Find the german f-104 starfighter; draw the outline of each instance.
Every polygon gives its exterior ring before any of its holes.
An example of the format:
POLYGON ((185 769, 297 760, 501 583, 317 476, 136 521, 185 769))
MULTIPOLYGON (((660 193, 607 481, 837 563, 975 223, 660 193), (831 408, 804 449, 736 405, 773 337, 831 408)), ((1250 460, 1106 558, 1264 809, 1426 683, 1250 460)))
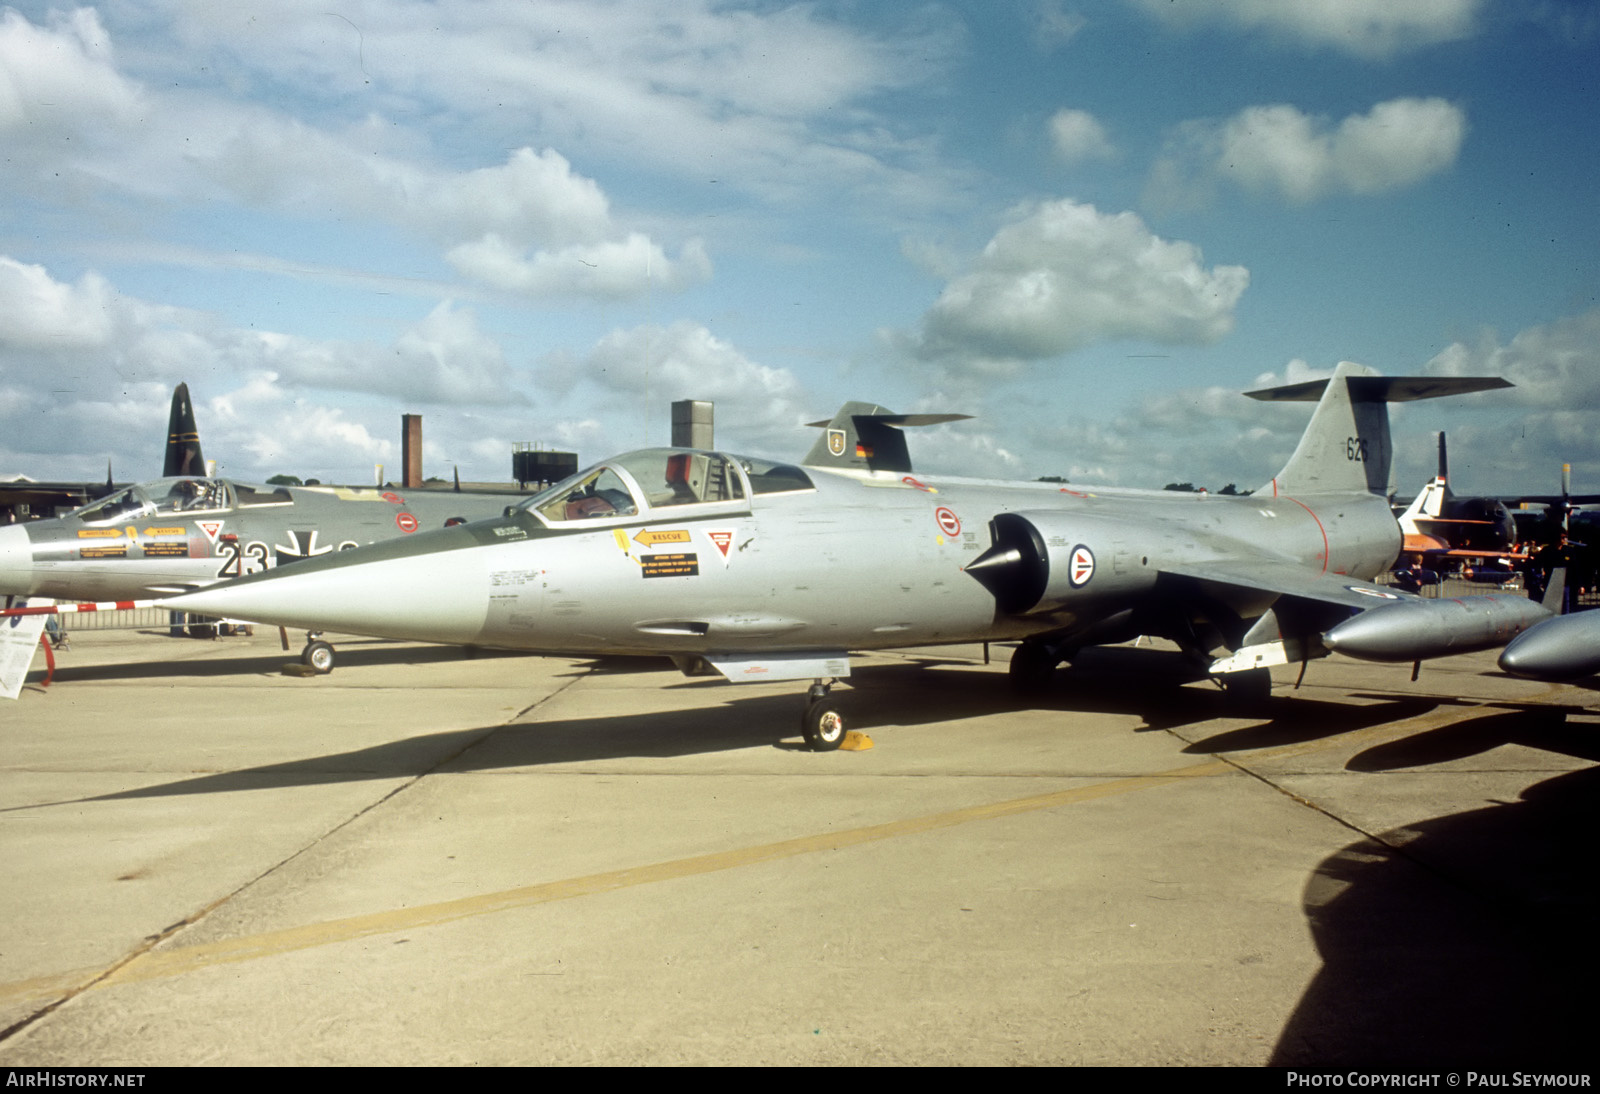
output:
MULTIPOLYGON (((730 681, 811 680, 801 727, 812 748, 837 748, 846 732, 830 685, 849 674, 851 651, 969 642, 1017 641, 1009 672, 1023 688, 1038 687, 1081 648, 1149 635, 1168 638, 1213 672, 1231 694, 1260 699, 1271 689, 1268 667, 1340 652, 1382 660, 1415 659, 1501 644, 1548 613, 1521 597, 1480 597, 1451 611, 1373 582, 1395 559, 1402 537, 1386 501, 1392 451, 1386 403, 1509 386, 1499 379, 1386 377, 1343 363, 1330 379, 1249 393, 1261 399, 1317 401, 1309 426, 1284 469, 1249 497, 1001 482, 838 466, 840 459, 872 448, 845 426, 824 440, 836 466, 801 466, 710 451, 649 448, 607 460, 521 503, 500 517, 328 556, 173 599, 174 607, 260 622, 376 636, 570 655, 665 655, 688 674, 716 674, 730 681), (1369 616, 1374 624, 1324 638, 1369 616)), ((868 414, 876 427, 923 422, 868 414)))

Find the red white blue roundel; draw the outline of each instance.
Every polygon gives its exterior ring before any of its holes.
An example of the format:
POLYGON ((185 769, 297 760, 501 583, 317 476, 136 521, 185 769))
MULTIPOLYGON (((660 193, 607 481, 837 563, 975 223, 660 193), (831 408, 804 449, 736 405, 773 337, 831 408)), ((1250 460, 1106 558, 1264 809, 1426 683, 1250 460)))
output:
POLYGON ((1093 575, 1095 567, 1095 560, 1092 551, 1085 545, 1080 544, 1073 548, 1069 562, 1068 575, 1071 586, 1075 588, 1082 587, 1090 581, 1093 575))

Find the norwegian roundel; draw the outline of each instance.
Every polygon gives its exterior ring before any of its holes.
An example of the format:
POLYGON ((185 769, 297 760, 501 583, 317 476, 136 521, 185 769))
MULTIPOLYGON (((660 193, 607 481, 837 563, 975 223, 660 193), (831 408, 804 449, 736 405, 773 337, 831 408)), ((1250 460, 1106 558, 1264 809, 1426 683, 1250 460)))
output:
POLYGON ((1068 575, 1071 586, 1077 588, 1086 585, 1092 578, 1095 567, 1095 561, 1092 551, 1086 546, 1080 544, 1073 549, 1070 557, 1068 575))

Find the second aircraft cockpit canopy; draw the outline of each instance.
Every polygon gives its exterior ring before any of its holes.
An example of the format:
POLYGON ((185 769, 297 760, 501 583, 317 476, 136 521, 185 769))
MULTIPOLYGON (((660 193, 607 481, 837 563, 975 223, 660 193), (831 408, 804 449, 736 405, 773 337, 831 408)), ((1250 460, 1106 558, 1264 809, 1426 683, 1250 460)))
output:
POLYGON ((535 514, 547 524, 558 527, 581 521, 613 521, 647 519, 658 514, 675 518, 747 511, 751 496, 813 490, 815 485, 799 467, 717 452, 659 447, 627 453, 576 474, 519 504, 516 508, 535 514))
POLYGON ((137 520, 149 516, 193 516, 227 511, 240 506, 293 505, 293 497, 283 488, 259 487, 208 477, 179 477, 160 479, 127 487, 76 511, 71 515, 87 523, 137 520))

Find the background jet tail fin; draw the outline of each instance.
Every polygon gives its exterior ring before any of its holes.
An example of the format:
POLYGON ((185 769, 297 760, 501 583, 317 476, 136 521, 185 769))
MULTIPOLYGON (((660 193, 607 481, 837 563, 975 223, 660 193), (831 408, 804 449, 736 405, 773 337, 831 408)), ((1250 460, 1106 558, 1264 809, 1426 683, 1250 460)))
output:
POLYGON ((832 419, 808 423, 812 427, 824 428, 824 434, 811 448, 803 462, 809 466, 850 470, 910 473, 912 467, 904 435, 901 430, 905 427, 937 424, 970 418, 963 414, 896 414, 879 405, 861 402, 846 402, 832 419))
POLYGON ((163 477, 207 475, 206 465, 201 449, 193 408, 186 384, 181 382, 174 390, 169 417, 169 432, 166 446, 163 477))
POLYGON ((1384 377, 1368 367, 1341 361, 1331 378, 1244 393, 1254 399, 1270 401, 1318 401, 1311 420, 1286 466, 1261 490, 1272 495, 1365 492, 1388 495, 1392 448, 1386 404, 1508 387, 1513 385, 1497 377, 1384 377))

